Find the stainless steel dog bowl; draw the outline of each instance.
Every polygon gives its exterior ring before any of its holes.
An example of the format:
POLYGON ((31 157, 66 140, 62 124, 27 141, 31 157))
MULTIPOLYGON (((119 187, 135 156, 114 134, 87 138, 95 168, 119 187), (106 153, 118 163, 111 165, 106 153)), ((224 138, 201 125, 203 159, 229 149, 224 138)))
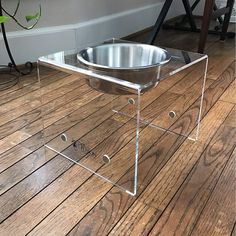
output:
MULTIPOLYGON (((158 71, 158 67, 166 63, 170 60, 170 56, 167 51, 158 47, 150 45, 135 43, 116 43, 114 44, 110 43, 93 47, 89 47, 80 51, 77 57, 80 63, 84 65, 94 72, 100 74, 111 76, 126 81, 132 82, 138 84, 146 84, 149 82, 157 80, 158 71)), ((93 88, 97 90, 101 91, 105 93, 118 94, 126 94, 130 93, 122 89, 122 86, 104 80, 94 79, 89 79, 88 84, 93 88)))

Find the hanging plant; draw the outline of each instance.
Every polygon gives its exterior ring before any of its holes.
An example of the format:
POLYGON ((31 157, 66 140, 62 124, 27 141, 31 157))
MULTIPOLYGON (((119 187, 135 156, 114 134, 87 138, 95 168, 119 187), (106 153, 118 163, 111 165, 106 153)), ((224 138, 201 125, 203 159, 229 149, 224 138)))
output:
POLYGON ((13 13, 11 13, 2 6, 2 4, 0 5, 1 9, 0 10, 5 14, 0 16, 0 23, 5 23, 11 19, 15 21, 17 25, 26 30, 29 30, 35 27, 35 26, 38 22, 41 16, 41 5, 39 5, 39 11, 34 14, 30 15, 26 15, 25 18, 27 22, 35 21, 34 22, 32 25, 28 26, 27 26, 23 23, 20 22, 17 16, 17 14, 19 10, 21 2, 21 0, 18 0, 16 7, 13 13))
MULTIPOLYGON (((4 65, 0 65, 0 69, 4 68, 8 68, 9 69, 8 74, 10 75, 10 79, 0 81, 0 90, 7 89, 16 84, 17 84, 21 75, 26 75, 31 73, 33 69, 33 63, 29 61, 25 63, 25 69, 27 69, 27 71, 18 68, 16 64, 12 54, 10 48, 7 38, 6 30, 5 29, 5 24, 10 20, 14 20, 17 25, 26 30, 30 30, 35 27, 41 17, 41 5, 39 5, 39 11, 34 14, 25 16, 26 23, 22 23, 19 19, 19 11, 21 3, 21 0, 18 0, 17 3, 15 10, 12 12, 8 11, 2 4, 2 0, 0 0, 0 33, 2 33, 3 38, 8 55, 11 62, 6 66, 4 65), (12 73, 12 71, 13 67, 17 73, 17 74, 12 73), (29 27, 29 22, 33 22, 29 27)), ((3 70, 3 73, 5 73, 5 70, 3 70)))

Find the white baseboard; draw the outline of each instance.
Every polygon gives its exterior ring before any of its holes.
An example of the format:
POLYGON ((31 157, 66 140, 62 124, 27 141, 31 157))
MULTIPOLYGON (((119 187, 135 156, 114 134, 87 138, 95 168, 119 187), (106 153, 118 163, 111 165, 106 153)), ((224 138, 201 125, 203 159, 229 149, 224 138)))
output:
MULTIPOLYGON (((155 4, 123 12, 76 24, 35 29, 28 31, 23 31, 9 32, 8 34, 9 43, 16 62, 18 65, 27 61, 36 61, 39 56, 46 55, 58 51, 81 47, 85 47, 90 43, 95 43, 100 42, 108 38, 116 37, 119 38, 133 33, 153 25, 161 9, 163 3, 161 2, 155 4)), ((9 61, 3 41, 2 35, 0 35, 0 64, 7 64, 9 61)))

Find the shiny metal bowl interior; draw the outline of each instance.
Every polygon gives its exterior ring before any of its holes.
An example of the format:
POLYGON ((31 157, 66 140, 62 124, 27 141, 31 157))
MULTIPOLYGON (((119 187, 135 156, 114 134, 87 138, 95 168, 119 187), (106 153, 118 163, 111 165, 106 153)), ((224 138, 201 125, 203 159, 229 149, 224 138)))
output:
MULTIPOLYGON (((158 67, 166 63, 170 60, 170 56, 168 52, 161 48, 154 46, 145 44, 135 43, 111 43, 107 44, 104 44, 93 47, 89 47, 80 51, 77 57, 80 63, 81 63, 88 67, 97 73, 107 75, 118 78, 123 80, 141 84, 145 84, 154 79, 155 80, 157 76, 157 71, 158 67)), ((113 86, 108 84, 110 82, 104 81, 98 81, 96 82, 91 82, 90 86, 97 90, 108 93, 117 93, 115 83, 113 86)))
POLYGON ((170 57, 166 50, 154 46, 145 44, 129 43, 118 43, 114 44, 107 44, 101 45, 94 47, 90 47, 83 50, 78 54, 78 60, 89 66, 93 66, 97 68, 118 69, 139 69, 156 66, 162 64, 164 64, 169 61, 170 57))

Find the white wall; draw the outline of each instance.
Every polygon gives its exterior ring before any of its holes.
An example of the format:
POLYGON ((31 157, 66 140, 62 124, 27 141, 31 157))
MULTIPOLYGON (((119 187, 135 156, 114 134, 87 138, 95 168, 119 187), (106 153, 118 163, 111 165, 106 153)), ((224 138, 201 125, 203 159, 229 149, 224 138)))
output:
MULTIPOLYGON (((38 27, 58 26, 61 25, 73 24, 86 21, 97 18, 133 9, 154 4, 162 0, 117 0, 54 0, 42 0, 40 1, 42 8, 42 17, 39 23, 38 27)), ((38 0, 23 0, 21 5, 20 12, 23 15, 30 13, 34 13, 38 8, 38 0)), ((3 5, 8 9, 13 10, 16 4, 16 0, 3 0, 3 5)), ((15 30, 15 24, 8 24, 8 30, 10 31, 15 30)), ((23 16, 22 19, 24 21, 23 16)))
MULTIPOLYGON (((11 48, 17 63, 23 63, 28 60, 36 61, 39 56, 62 50, 78 47, 84 47, 91 43, 99 42, 105 39, 113 37, 122 37, 150 26, 154 23, 159 13, 163 3, 163 0, 102 0, 41 0, 42 10, 42 17, 36 28, 30 31, 25 31, 21 30, 12 22, 6 24, 9 41, 11 48)), ((22 15, 36 12, 38 6, 36 0, 24 0, 20 9, 22 15)), ((4 46, 2 37, 0 34, 0 64, 5 64, 9 62, 4 46)), ((182 4, 176 0, 170 11, 169 17, 179 14, 182 10, 182 4)), ((13 10, 17 0, 3 0, 3 5, 8 9, 13 10)), ((25 20, 22 16, 21 20, 25 20)))

